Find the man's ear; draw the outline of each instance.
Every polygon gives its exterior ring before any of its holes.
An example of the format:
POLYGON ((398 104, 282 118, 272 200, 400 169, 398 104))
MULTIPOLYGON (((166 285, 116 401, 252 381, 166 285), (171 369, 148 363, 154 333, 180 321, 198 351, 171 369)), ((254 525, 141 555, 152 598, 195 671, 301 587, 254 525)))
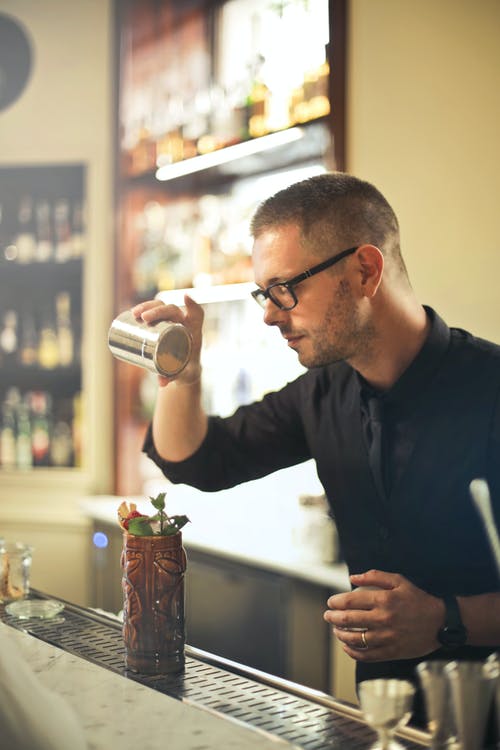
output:
POLYGON ((374 296, 381 282, 384 266, 384 258, 382 252, 375 246, 370 244, 360 245, 356 253, 358 261, 358 265, 360 285, 360 290, 363 295, 370 298, 374 296))

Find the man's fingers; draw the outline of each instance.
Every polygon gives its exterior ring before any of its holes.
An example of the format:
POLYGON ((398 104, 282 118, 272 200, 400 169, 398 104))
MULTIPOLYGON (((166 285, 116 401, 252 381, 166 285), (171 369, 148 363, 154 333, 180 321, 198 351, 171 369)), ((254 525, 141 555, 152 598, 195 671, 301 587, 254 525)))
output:
POLYGON ((194 300, 187 294, 184 297, 186 308, 187 315, 186 317, 194 321, 198 322, 202 322, 204 317, 204 311, 203 307, 194 300))
POLYGON ((360 574, 354 574, 350 576, 351 583, 358 587, 369 587, 389 589, 395 588, 402 582, 402 577, 398 574, 373 569, 360 574))

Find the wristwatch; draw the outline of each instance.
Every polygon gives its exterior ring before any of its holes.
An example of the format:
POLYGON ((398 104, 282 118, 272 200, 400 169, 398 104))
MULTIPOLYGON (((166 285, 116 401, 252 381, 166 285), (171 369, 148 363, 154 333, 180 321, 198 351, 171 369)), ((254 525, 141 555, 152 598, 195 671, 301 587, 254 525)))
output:
POLYGON ((445 624, 439 629, 437 637, 439 641, 445 650, 451 650, 465 645, 467 638, 467 631, 462 621, 461 614, 456 597, 452 596, 444 596, 443 599, 445 606, 445 624))

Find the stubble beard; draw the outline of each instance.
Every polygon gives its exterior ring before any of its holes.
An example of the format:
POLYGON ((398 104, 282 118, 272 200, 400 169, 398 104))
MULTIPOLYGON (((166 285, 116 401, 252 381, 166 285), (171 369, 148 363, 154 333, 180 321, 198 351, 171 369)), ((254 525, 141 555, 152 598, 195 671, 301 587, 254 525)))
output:
POLYGON ((354 301, 350 285, 347 279, 342 279, 337 288, 320 327, 314 328, 307 332, 307 337, 312 346, 312 353, 298 352, 299 360, 303 366, 310 369, 320 367, 342 361, 352 362, 356 360, 369 358, 372 350, 375 337, 375 333, 371 323, 362 321, 354 301))

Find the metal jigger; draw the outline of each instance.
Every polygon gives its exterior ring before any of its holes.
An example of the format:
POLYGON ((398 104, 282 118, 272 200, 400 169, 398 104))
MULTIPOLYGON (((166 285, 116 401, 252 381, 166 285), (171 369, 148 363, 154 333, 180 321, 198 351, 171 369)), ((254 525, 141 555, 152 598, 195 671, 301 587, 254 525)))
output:
POLYGON ((494 699, 497 724, 497 732, 498 744, 500 748, 500 652, 494 653, 489 656, 486 662, 486 669, 490 669, 496 682, 495 695, 494 699))
POLYGON ((359 696, 360 704, 365 720, 378 734, 378 741, 371 746, 370 750, 404 750, 402 745, 393 739, 393 735, 398 728, 406 724, 411 716, 413 699, 416 688, 408 681, 397 679, 385 679, 381 678, 360 682, 359 687, 359 696))
POLYGON ((461 750, 482 750, 489 711, 491 707, 496 681, 494 670, 488 668, 483 662, 471 661, 453 661, 445 666, 445 672, 450 684, 453 710, 459 743, 461 750))
POLYGON ((423 690, 427 717, 427 727, 431 737, 431 750, 441 750, 453 748, 455 741, 455 731, 453 723, 450 689, 449 683, 445 671, 446 661, 437 660, 421 662, 416 669, 423 690))

